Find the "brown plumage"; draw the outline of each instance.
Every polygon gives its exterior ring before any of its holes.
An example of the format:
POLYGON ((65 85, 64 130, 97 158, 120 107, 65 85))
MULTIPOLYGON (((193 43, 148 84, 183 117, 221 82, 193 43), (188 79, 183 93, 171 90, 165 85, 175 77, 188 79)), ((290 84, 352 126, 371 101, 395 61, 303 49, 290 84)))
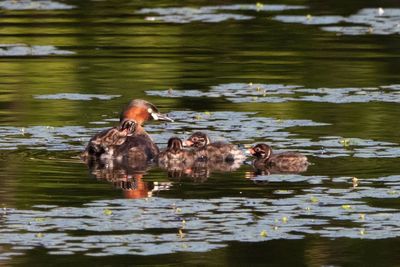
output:
POLYGON ((147 161, 153 159, 159 152, 157 145, 152 140, 142 126, 144 122, 151 120, 174 121, 165 115, 158 112, 158 109, 152 104, 144 100, 137 99, 131 101, 121 113, 120 120, 120 125, 104 131, 94 136, 89 142, 85 150, 82 154, 83 158, 92 157, 121 158, 127 157, 132 159, 145 160, 147 161), (133 130, 132 127, 128 127, 132 121, 136 124, 133 130), (126 130, 127 127, 130 131, 126 130))
POLYGON ((197 159, 202 160, 206 160, 214 162, 242 162, 245 158, 243 152, 235 145, 221 142, 217 142, 211 143, 210 139, 205 133, 199 132, 194 132, 188 139, 185 143, 186 146, 193 147, 195 150, 195 155, 197 159))
POLYGON ((80 156, 85 160, 89 157, 96 157, 94 158, 103 157, 111 157, 114 153, 115 148, 125 142, 127 137, 135 132, 137 125, 135 121, 126 120, 118 126, 103 131, 97 134, 90 139, 88 144, 85 150, 80 156))
POLYGON ((293 152, 286 152, 274 154, 273 155, 271 147, 265 144, 258 144, 249 150, 250 154, 255 157, 253 164, 256 169, 263 170, 267 169, 271 171, 271 173, 280 173, 287 172, 296 173, 306 171, 309 164, 308 160, 306 156, 299 153, 293 152))
POLYGON ((194 159, 194 153, 192 150, 188 150, 184 149, 182 139, 175 137, 173 137, 168 140, 167 148, 160 152, 157 158, 157 162, 160 167, 165 168, 169 168, 173 166, 180 168, 184 168, 185 166, 189 166, 193 163, 194 159))

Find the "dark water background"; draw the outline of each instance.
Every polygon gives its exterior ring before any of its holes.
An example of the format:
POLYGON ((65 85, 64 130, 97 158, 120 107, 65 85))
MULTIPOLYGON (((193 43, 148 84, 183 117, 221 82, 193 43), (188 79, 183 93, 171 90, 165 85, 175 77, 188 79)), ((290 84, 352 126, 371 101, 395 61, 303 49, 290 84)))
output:
POLYGON ((0 203, 0 265, 140 265, 193 265, 360 266, 398 266, 400 262, 399 244, 400 228, 400 164, 400 108, 400 3, 396 1, 299 1, 275 0, 264 4, 247 1, 107 1, 48 2, 0 1, 0 203), (146 125, 161 147, 172 134, 185 137, 195 130, 206 130, 214 138, 247 145, 264 140, 278 150, 295 150, 307 154, 313 164, 307 172, 297 175, 256 175, 249 164, 231 172, 213 172, 206 178, 173 177, 163 170, 152 168, 143 175, 120 176, 112 171, 91 173, 77 156, 91 135, 114 124, 122 107, 132 98, 145 98, 178 121, 168 125, 157 123, 146 125), (353 186, 352 178, 357 176, 359 183, 353 186))

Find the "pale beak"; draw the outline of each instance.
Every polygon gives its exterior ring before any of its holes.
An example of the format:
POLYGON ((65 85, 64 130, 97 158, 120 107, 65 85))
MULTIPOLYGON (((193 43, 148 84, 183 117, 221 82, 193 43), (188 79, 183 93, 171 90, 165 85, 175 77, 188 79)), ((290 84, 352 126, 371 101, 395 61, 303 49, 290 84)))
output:
POLYGON ((174 120, 170 118, 166 115, 165 114, 157 113, 153 112, 155 113, 151 113, 152 118, 155 120, 163 121, 174 122, 174 120))
POLYGON ((249 148, 251 149, 246 150, 246 154, 254 155, 255 154, 255 150, 254 152, 253 148, 249 148))
POLYGON ((184 147, 191 147, 193 144, 193 142, 188 140, 184 141, 182 143, 184 147))

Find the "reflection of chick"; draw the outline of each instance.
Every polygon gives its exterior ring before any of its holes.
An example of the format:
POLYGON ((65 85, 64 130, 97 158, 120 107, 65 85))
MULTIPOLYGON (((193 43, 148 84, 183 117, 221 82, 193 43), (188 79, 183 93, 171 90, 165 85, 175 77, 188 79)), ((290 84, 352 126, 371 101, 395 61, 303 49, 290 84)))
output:
POLYGON ((256 159, 252 162, 255 168, 264 172, 268 174, 279 173, 298 173, 303 172, 307 170, 309 164, 308 160, 306 156, 299 153, 293 152, 286 152, 275 154, 272 153, 271 147, 265 144, 259 144, 248 150, 256 159))
POLYGON ((205 133, 199 132, 195 132, 189 137, 187 141, 185 141, 185 145, 195 148, 195 155, 197 159, 202 159, 215 162, 232 162, 236 161, 241 163, 245 158, 243 153, 236 145, 218 142, 211 143, 209 137, 205 133))
POLYGON ((238 164, 230 162, 216 162, 210 161, 196 160, 192 166, 190 175, 194 180, 199 181, 204 181, 213 173, 221 173, 232 172, 238 169, 241 165, 240 163, 238 164))

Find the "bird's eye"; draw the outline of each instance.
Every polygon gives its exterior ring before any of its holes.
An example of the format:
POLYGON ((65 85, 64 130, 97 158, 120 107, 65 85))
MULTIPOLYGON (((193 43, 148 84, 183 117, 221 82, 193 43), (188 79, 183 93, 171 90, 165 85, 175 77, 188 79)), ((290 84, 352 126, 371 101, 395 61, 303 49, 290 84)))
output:
POLYGON ((255 147, 255 151, 258 152, 260 151, 260 148, 257 147, 256 149, 255 147))
POLYGON ((193 142, 197 142, 198 140, 198 138, 197 137, 193 137, 192 140, 193 142))
POLYGON ((150 114, 154 112, 153 111, 152 108, 148 108, 148 110, 147 110, 150 114))

